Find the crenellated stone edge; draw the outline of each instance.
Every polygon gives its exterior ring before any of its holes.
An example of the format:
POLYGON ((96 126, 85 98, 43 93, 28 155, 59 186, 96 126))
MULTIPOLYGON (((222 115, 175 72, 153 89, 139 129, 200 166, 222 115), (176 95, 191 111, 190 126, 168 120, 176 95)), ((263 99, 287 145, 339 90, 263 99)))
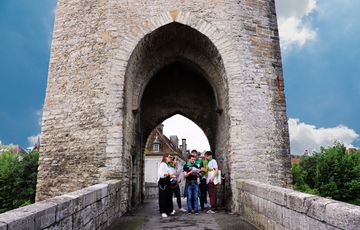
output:
POLYGON ((358 206, 313 195, 299 192, 293 190, 270 185, 250 180, 237 181, 237 188, 239 192, 238 201, 240 205, 238 212, 248 221, 261 229, 348 229, 358 229, 360 225, 360 207, 358 206))
POLYGON ((98 184, 73 192, 59 196, 27 206, 16 209, 0 214, 0 230, 41 229, 104 229, 111 224, 114 219, 122 215, 127 210, 122 210, 123 205, 121 199, 120 181, 116 180, 111 180, 98 184))

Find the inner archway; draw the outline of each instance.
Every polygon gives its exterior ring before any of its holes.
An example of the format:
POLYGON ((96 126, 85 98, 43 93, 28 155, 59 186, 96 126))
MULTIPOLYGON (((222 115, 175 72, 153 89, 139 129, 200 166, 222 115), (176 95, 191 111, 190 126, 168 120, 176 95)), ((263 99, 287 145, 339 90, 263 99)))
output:
MULTIPOLYGON (((185 179, 183 176, 183 167, 187 162, 189 154, 194 149, 198 151, 198 157, 203 158, 205 151, 210 150, 209 142, 203 130, 195 123, 191 120, 179 114, 177 114, 163 121, 152 130, 146 141, 144 152, 144 179, 145 185, 144 187, 145 199, 152 199, 158 197, 158 188, 157 184, 158 178, 158 170, 164 153, 168 153, 176 159, 176 170, 178 177, 180 194, 184 195, 185 187, 185 179)), ((178 203, 178 208, 181 208, 178 203)))
MULTIPOLYGON (((139 122, 140 130, 139 136, 137 139, 140 143, 141 149, 145 149, 146 141, 154 128, 164 120, 176 114, 181 114, 193 121, 203 130, 209 142, 210 146, 213 151, 216 149, 216 136, 218 121, 218 115, 215 96, 212 88, 210 84, 202 74, 193 66, 188 63, 183 62, 179 60, 165 66, 154 75, 148 84, 143 94, 140 106, 139 122)), ((143 173, 138 173, 144 171, 143 158, 141 154, 136 154, 132 160, 134 169, 132 176, 133 180, 132 185, 132 206, 140 199, 139 194, 144 190, 142 187, 144 179, 143 173)), ((145 198, 141 193, 141 199, 145 198)))
POLYGON ((192 120, 201 127, 210 142, 211 149, 215 149, 215 140, 217 124, 217 111, 215 95, 208 81, 194 67, 179 61, 177 61, 166 66, 157 73, 150 81, 143 95, 141 103, 141 125, 143 134, 143 138, 147 137, 153 128, 157 126, 163 120, 176 114, 182 114, 192 120))
POLYGON ((196 123, 204 132, 215 155, 222 155, 223 160, 220 164, 224 173, 230 174, 226 159, 226 154, 228 146, 229 126, 226 77, 221 57, 213 43, 207 37, 191 27, 176 23, 170 23, 145 36, 136 47, 130 59, 127 69, 125 102, 126 108, 124 154, 128 153, 129 165, 123 170, 128 172, 130 181, 129 192, 131 199, 130 206, 134 206, 136 202, 141 201, 144 197, 143 193, 144 171, 144 150, 147 138, 151 132, 159 123, 176 114, 181 114, 196 123))

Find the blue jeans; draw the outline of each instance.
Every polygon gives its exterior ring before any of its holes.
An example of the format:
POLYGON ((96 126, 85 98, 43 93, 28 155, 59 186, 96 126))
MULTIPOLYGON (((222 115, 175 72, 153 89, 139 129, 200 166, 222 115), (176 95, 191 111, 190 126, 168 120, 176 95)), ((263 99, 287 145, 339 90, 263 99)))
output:
POLYGON ((188 212, 191 212, 192 210, 192 203, 191 201, 193 198, 194 202, 194 206, 195 212, 199 212, 198 196, 199 192, 199 187, 197 181, 188 181, 187 184, 187 206, 188 212))

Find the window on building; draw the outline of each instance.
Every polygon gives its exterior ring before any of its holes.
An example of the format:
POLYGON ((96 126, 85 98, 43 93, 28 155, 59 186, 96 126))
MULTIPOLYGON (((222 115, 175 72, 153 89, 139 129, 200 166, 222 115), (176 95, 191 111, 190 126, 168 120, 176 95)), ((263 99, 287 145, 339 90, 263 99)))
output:
POLYGON ((153 152, 160 152, 160 143, 161 143, 158 136, 156 134, 155 140, 153 142, 153 152))
POLYGON ((153 146, 153 152, 160 152, 160 144, 156 143, 154 143, 153 146))

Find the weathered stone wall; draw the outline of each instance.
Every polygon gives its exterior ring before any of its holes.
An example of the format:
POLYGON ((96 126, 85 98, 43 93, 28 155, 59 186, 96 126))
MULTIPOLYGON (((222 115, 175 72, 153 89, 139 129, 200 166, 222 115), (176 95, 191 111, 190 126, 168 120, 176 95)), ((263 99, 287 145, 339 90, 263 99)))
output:
POLYGON ((258 182, 245 180, 237 183, 239 193, 238 202, 240 205, 238 212, 249 222, 261 229, 315 229, 323 230, 330 229, 341 229, 352 230, 359 229, 360 223, 360 207, 337 201, 295 191, 258 182))
MULTIPOLYGON (((283 88, 281 61, 274 0, 263 1, 207 0, 186 1, 144 0, 131 1, 119 0, 58 0, 48 82, 42 125, 42 141, 37 190, 37 201, 75 190, 110 179, 119 179, 124 189, 123 201, 128 203, 126 210, 131 206, 130 197, 138 196, 134 200, 140 200, 141 195, 133 193, 143 189, 132 186, 141 180, 142 173, 134 168, 141 166, 145 129, 152 129, 141 125, 143 121, 141 107, 142 95, 153 76, 171 62, 182 61, 197 69, 209 83, 214 92, 216 104, 208 132, 214 152, 220 156, 221 170, 226 173, 228 197, 233 209, 237 209, 235 200, 237 196, 236 179, 251 179, 285 187, 291 185, 288 131, 283 88), (174 26, 173 34, 163 33, 174 26)), ((193 120, 201 124, 203 117, 199 116, 193 120)), ((159 120, 166 118, 166 113, 160 113, 159 120)), ((186 113, 185 107, 179 107, 177 111, 186 113)))
POLYGON ((95 185, 78 191, 66 194, 27 206, 6 212, 0 215, 0 230, 40 230, 44 229, 49 230, 72 229, 76 230, 87 229, 104 229, 112 223, 114 219, 122 215, 124 208, 121 203, 121 192, 120 182, 114 180, 95 185))
POLYGON ((145 182, 145 199, 151 199, 158 198, 159 191, 158 184, 156 183, 145 182))

